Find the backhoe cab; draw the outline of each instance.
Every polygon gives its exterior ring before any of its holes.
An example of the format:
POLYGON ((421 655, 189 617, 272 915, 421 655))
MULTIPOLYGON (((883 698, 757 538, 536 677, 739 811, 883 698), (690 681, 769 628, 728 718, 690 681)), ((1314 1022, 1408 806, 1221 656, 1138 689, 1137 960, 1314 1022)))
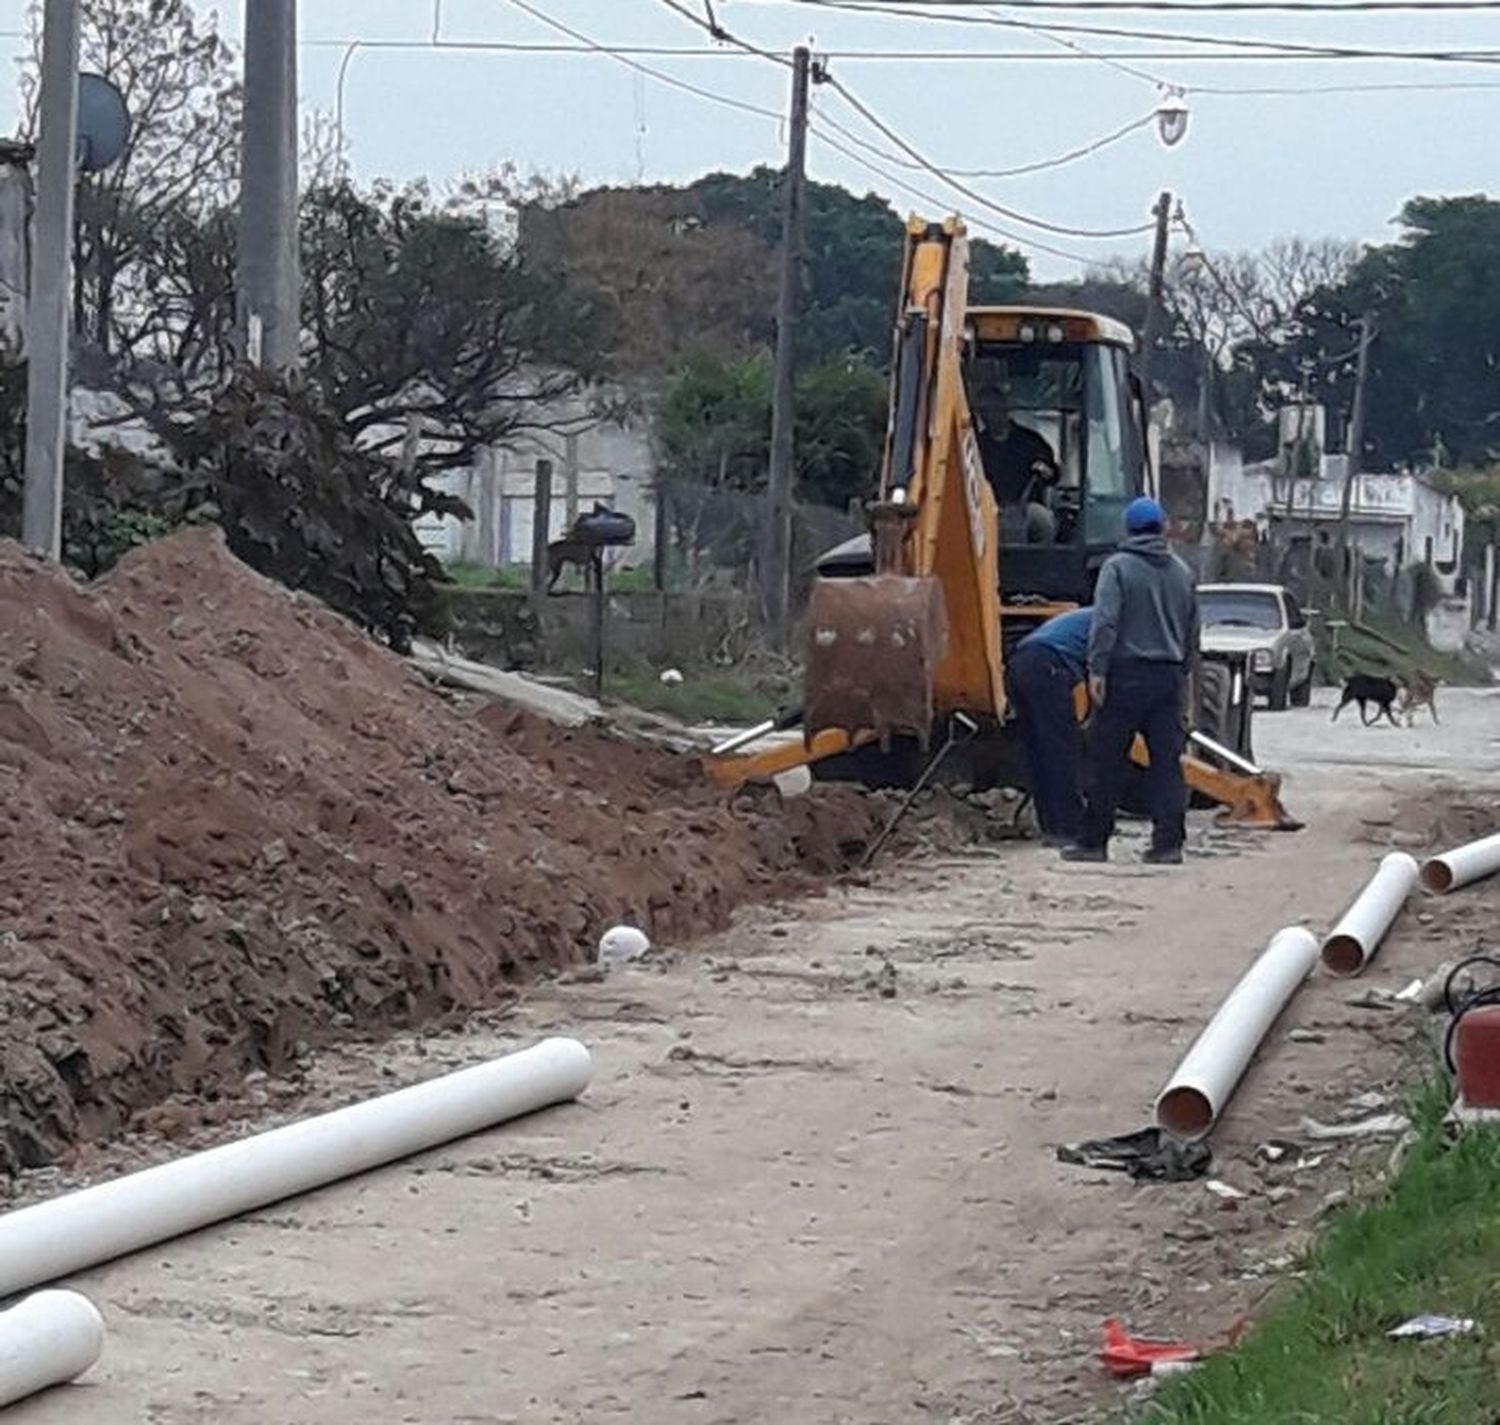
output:
MULTIPOLYGON (((1099 569, 1121 538, 1124 507, 1151 485, 1144 416, 1138 385, 1129 368, 1131 333, 1117 321, 1083 312, 1021 307, 968 308, 967 239, 957 218, 935 225, 914 218, 908 226, 888 428, 877 500, 870 507, 871 531, 820 558, 807 612, 807 656, 801 744, 780 743, 743 756, 750 739, 794 722, 776 719, 718 750, 714 773, 727 786, 808 764, 816 776, 899 786, 933 774, 932 742, 942 737, 943 775, 976 787, 1025 784, 1019 741, 1008 724, 1003 665, 1009 648, 1042 620, 1091 600, 1099 569)), ((1187 779, 1199 795, 1224 805, 1231 819, 1258 825, 1291 825, 1277 800, 1277 783, 1249 760, 1249 687, 1243 669, 1219 663, 1202 670, 1199 722, 1220 765, 1186 757, 1187 779)))

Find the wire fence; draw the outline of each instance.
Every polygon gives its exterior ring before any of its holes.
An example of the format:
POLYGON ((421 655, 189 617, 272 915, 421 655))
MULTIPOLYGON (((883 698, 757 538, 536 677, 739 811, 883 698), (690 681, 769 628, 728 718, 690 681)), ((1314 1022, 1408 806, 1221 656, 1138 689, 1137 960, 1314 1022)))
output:
MULTIPOLYGON (((658 520, 658 538, 665 542, 658 559, 667 588, 686 590, 720 586, 755 591, 768 517, 767 495, 722 486, 675 479, 660 481, 657 494, 664 504, 658 520)), ((865 519, 857 509, 833 507, 795 500, 792 511, 791 569, 793 601, 800 606, 812 579, 815 561, 822 553, 867 531, 865 519)))

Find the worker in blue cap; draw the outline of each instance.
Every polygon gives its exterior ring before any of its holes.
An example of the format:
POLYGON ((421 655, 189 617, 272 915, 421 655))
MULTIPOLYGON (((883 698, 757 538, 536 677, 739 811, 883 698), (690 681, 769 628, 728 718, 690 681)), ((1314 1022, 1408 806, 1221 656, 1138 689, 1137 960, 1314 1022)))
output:
POLYGON ((1143 496, 1131 502, 1125 512, 1126 538, 1102 567, 1096 589, 1087 660, 1090 695, 1094 710, 1089 733, 1087 791, 1082 829, 1076 843, 1061 853, 1069 861, 1104 862, 1127 775, 1131 745, 1138 734, 1144 737, 1148 751, 1147 794, 1153 829, 1148 864, 1180 865, 1185 834, 1186 789, 1181 767, 1199 653, 1200 618, 1193 574, 1169 549, 1165 537, 1166 514, 1158 501, 1143 496))

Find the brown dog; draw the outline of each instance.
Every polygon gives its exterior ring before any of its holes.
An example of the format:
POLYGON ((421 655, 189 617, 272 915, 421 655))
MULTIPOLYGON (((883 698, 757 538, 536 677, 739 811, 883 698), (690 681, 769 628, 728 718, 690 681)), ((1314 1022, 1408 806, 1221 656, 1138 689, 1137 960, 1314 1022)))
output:
POLYGON ((1413 727, 1416 710, 1425 706, 1431 714, 1433 722, 1440 725, 1435 699, 1439 681, 1420 671, 1416 671, 1401 683, 1399 710, 1404 717, 1408 728, 1413 727))

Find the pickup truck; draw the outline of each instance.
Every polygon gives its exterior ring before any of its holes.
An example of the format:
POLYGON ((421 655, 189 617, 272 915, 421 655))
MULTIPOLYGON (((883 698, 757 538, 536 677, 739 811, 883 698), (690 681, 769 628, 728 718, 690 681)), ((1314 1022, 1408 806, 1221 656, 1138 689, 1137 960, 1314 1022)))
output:
POLYGON ((1248 658, 1253 692, 1266 697, 1271 710, 1284 710, 1289 704, 1304 707, 1310 703, 1315 673, 1315 647, 1306 615, 1289 589, 1271 584, 1201 584, 1198 589, 1202 628, 1201 646, 1204 653, 1243 654, 1248 658))

